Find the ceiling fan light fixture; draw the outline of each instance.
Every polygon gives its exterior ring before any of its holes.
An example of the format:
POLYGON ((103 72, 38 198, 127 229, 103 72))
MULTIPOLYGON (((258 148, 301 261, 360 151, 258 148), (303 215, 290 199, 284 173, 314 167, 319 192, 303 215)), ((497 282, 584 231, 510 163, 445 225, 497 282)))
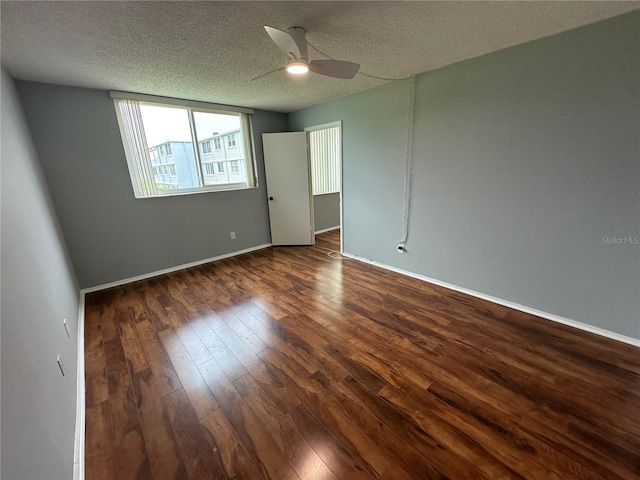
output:
POLYGON ((293 61, 288 64, 286 68, 287 72, 291 74, 297 75, 301 75, 306 73, 309 71, 309 67, 307 63, 299 61, 293 61))

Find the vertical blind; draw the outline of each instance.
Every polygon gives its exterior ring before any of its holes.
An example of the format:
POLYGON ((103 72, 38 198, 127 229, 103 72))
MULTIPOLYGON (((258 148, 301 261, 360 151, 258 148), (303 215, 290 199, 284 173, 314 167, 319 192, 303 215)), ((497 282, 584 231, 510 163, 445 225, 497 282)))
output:
POLYGON ((154 196, 158 193, 143 125, 139 102, 131 100, 116 100, 118 119, 121 131, 124 141, 123 143, 127 152, 127 158, 133 187, 137 198, 154 196))
POLYGON ((324 129, 309 131, 309 140, 312 175, 312 187, 313 195, 317 195, 340 192, 340 155, 341 151, 340 138, 340 127, 337 126, 324 129))

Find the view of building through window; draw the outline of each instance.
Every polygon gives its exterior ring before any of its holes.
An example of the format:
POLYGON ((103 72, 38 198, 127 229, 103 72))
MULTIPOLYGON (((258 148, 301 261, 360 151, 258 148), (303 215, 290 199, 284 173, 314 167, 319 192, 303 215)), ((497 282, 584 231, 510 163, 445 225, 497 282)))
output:
POLYGON ((201 181, 205 185, 218 185, 242 183, 246 182, 246 168, 241 168, 245 163, 244 146, 242 142, 237 142, 237 136, 241 134, 241 116, 199 111, 192 112, 198 149, 196 156, 187 108, 141 104, 140 110, 153 170, 156 187, 159 191, 197 188, 201 186, 201 181), (198 159, 202 166, 202 171, 198 166, 198 159), (212 142, 216 148, 212 150, 212 142))

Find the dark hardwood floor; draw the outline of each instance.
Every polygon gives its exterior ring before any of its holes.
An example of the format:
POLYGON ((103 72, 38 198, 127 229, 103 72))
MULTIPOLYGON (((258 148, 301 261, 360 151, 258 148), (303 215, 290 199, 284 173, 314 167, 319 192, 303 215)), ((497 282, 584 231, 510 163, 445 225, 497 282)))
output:
POLYGON ((336 230, 319 236, 314 247, 271 248, 86 296, 86 479, 321 479, 326 480, 391 479, 640 479, 640 349, 600 337, 348 259, 332 258, 326 252, 338 249, 339 235, 336 230))

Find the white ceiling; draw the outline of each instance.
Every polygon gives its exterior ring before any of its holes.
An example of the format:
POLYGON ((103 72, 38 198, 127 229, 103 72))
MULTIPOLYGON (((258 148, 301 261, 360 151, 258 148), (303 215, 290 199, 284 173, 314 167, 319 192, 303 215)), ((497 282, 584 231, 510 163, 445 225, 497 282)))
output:
MULTIPOLYGON (((269 39, 262 26, 269 25, 285 30, 292 25, 306 28, 308 42, 332 57, 361 63, 361 72, 385 78, 401 78, 573 28, 639 8, 640 2, 518 1, 513 2, 455 1, 370 2, 294 1, 281 2, 263 1, 183 1, 177 2, 121 1, 1 1, 1 41, 2 63, 13 78, 109 90, 114 89, 288 112, 379 85, 385 82, 361 75, 352 80, 333 79, 311 74, 304 78, 290 78, 281 70, 251 82, 252 78, 285 65, 286 59, 269 39)), ((310 59, 327 58, 310 48, 310 59)))

